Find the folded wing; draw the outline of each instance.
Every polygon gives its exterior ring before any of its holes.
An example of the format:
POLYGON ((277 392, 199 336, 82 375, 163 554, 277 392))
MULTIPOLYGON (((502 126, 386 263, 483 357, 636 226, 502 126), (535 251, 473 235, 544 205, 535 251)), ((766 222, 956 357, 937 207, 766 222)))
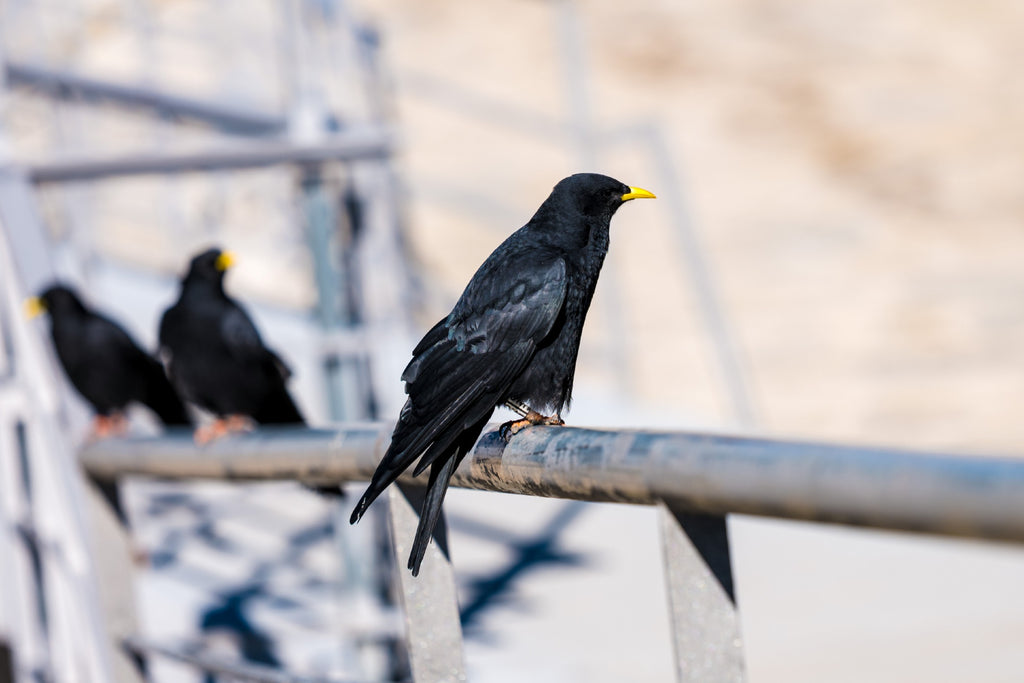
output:
MULTIPOLYGON (((531 251, 510 258, 490 259, 478 271, 448 318, 436 324, 413 351, 413 358, 403 374, 408 399, 400 415, 390 445, 367 490, 351 516, 355 522, 375 498, 421 455, 415 474, 436 463, 468 449, 466 430, 475 429, 474 440, 497 404, 505 399, 507 391, 561 317, 567 284, 566 263, 559 257, 531 251)), ((457 462, 447 468, 449 476, 457 462)))

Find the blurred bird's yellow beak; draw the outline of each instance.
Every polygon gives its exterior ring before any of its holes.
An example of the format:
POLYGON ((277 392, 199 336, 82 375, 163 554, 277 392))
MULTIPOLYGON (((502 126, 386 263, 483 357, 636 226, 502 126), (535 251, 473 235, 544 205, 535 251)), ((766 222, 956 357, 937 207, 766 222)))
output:
POLYGON ((45 303, 43 301, 40 297, 30 297, 23 303, 25 316, 29 319, 33 319, 46 311, 45 303))
POLYGON ((223 272, 235 264, 236 260, 234 254, 230 252, 222 252, 218 257, 215 262, 216 269, 223 272))
POLYGON ((621 196, 622 201, 626 201, 638 198, 657 198, 654 194, 647 190, 641 188, 629 186, 629 192, 621 196))

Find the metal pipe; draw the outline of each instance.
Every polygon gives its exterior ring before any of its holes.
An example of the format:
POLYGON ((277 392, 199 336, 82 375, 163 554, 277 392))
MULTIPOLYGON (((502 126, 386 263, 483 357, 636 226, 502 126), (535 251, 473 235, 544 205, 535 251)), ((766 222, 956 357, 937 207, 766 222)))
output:
POLYGON ((24 164, 24 172, 33 183, 83 181, 129 175, 190 172, 250 168, 280 164, 315 164, 333 161, 349 161, 385 158, 391 153, 392 138, 383 127, 364 126, 348 129, 317 143, 305 144, 273 140, 248 141, 244 144, 222 145, 193 151, 169 153, 149 152, 132 153, 116 156, 54 160, 24 164))
MULTIPOLYGON (((466 488, 581 500, 649 504, 665 501, 672 509, 713 514, 738 513, 967 537, 1024 542, 1024 460, 869 448, 700 433, 596 430, 561 427, 534 427, 517 434, 507 446, 491 426, 455 474, 452 484, 466 488)), ((93 477, 110 478, 125 475, 145 475, 176 478, 246 479, 296 479, 319 485, 369 479, 388 444, 391 425, 358 423, 333 430, 266 429, 197 449, 186 434, 159 438, 108 440, 87 445, 80 454, 82 464, 93 477)))
POLYGON ((108 101, 124 106, 154 110, 162 115, 199 120, 231 132, 253 135, 265 135, 279 133, 286 129, 287 121, 283 115, 256 111, 252 108, 235 107, 225 103, 186 97, 140 85, 124 84, 40 65, 9 61, 4 66, 8 85, 33 88, 57 97, 108 101))

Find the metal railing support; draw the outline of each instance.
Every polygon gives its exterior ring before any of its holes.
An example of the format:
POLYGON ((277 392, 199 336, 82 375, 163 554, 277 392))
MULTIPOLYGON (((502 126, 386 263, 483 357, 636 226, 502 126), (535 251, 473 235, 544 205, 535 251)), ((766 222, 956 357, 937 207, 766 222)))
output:
POLYGON ((681 683, 699 683, 712 680, 723 683, 741 683, 745 680, 743 653, 730 557, 726 517, 677 512, 661 502, 659 512, 666 581, 676 660, 677 680, 681 683))
POLYGON ((388 489, 389 524, 396 560, 407 629, 407 647, 414 681, 452 683, 466 680, 465 664, 455 578, 447 546, 446 527, 443 517, 435 532, 435 541, 429 545, 418 577, 413 577, 405 568, 406 559, 410 553, 419 517, 418 511, 424 497, 424 488, 402 486, 388 489))
POLYGON ((142 656, 122 645, 128 638, 138 633, 135 605, 134 569, 131 537, 126 514, 120 500, 120 486, 116 481, 91 479, 86 484, 86 495, 92 544, 97 573, 103 579, 98 582, 99 601, 103 612, 112 654, 111 661, 115 683, 143 683, 145 679, 145 666, 142 656))
MULTIPOLYGON (((976 538, 1024 542, 1024 460, 902 451, 682 432, 605 431, 560 427, 535 427, 524 430, 506 444, 492 427, 479 441, 452 478, 452 486, 567 499, 659 505, 679 681, 744 681, 744 669, 725 514, 740 513, 976 538)), ((80 463, 93 477, 112 480, 125 475, 246 480, 293 479, 320 486, 370 478, 389 441, 390 424, 356 424, 334 430, 266 429, 196 448, 187 436, 103 441, 88 445, 80 454, 80 463)), ((437 542, 431 545, 419 578, 398 571, 405 608, 413 673, 416 681, 457 681, 466 679, 451 565, 437 542)), ((418 495, 407 485, 424 483, 404 476, 399 482, 407 491, 389 490, 394 548, 401 564, 411 549, 418 495)))
POLYGON ((67 390, 55 376, 56 362, 46 354, 48 347, 21 313, 21 301, 52 277, 41 221, 25 176, 6 168, 0 170, 0 326, 3 339, 4 371, 0 383, 0 431, 15 430, 13 443, 0 434, 0 486, 13 500, 0 511, 0 523, 13 524, 22 542, 7 549, 17 556, 9 559, 14 572, 3 577, 30 602, 17 612, 29 619, 24 628, 25 637, 11 643, 19 681, 43 679, 104 681, 113 679, 113 659, 94 587, 99 584, 81 513, 84 487, 61 428, 76 423, 77 411, 62 399, 67 390))
MULTIPOLYGON (((7 414, 0 413, 0 520, 2 524, 0 544, 5 559, 0 570, 0 578, 4 583, 2 596, 12 652, 12 667, 15 683, 46 678, 49 656, 47 635, 42 614, 44 607, 41 579, 32 560, 38 551, 31 502, 26 484, 29 475, 25 472, 26 465, 21 455, 24 424, 15 414, 15 419, 10 419, 7 414)), ((0 404, 0 408, 7 409, 12 406, 0 404)))

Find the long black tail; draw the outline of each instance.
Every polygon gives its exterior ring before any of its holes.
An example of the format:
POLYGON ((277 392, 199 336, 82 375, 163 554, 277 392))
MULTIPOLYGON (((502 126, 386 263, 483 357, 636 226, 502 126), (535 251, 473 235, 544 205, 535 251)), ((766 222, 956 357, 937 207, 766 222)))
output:
POLYGON ((484 419, 461 433, 453 445, 452 454, 448 457, 440 458, 432 463, 427 488, 427 494, 423 502, 413 545, 407 565, 413 576, 417 576, 428 545, 441 514, 442 505, 451 477, 465 456, 472 448, 491 415, 489 411, 484 419))
POLYGON ((146 394, 142 402, 155 413, 165 426, 180 426, 189 427, 193 426, 193 422, 184 403, 168 379, 161 363, 152 357, 146 365, 146 394))
POLYGON ((305 421, 294 401, 285 387, 281 386, 278 390, 273 391, 264 401, 257 412, 252 417, 258 424, 297 424, 304 425, 305 421))

